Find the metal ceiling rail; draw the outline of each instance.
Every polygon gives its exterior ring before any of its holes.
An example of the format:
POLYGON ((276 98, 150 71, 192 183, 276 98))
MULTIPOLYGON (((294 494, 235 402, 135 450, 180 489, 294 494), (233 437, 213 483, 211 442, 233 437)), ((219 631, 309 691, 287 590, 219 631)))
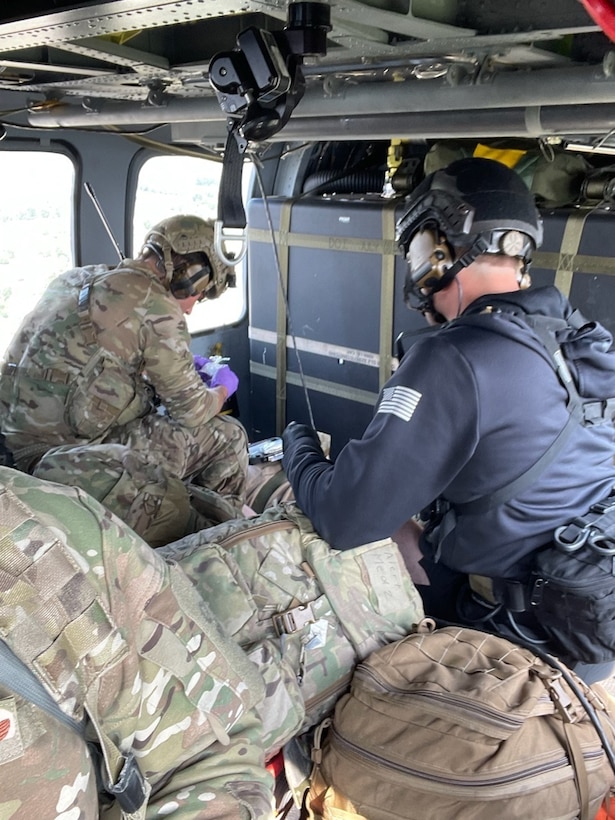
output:
MULTIPOLYGON (((429 112, 474 112, 491 109, 532 108, 558 105, 569 106, 568 115, 573 118, 575 105, 615 103, 615 77, 601 66, 584 66, 575 68, 553 68, 530 71, 510 71, 491 75, 486 82, 461 83, 454 88, 444 80, 410 80, 403 82, 369 82, 338 86, 335 93, 326 95, 321 84, 311 84, 292 115, 294 121, 318 117, 357 117, 367 110, 373 116, 418 112, 424 117, 429 112)), ((177 98, 170 95, 159 106, 141 103, 108 103, 103 100, 88 100, 88 111, 80 106, 61 103, 51 108, 47 103, 41 111, 32 110, 29 116, 30 124, 47 127, 126 125, 145 125, 184 122, 217 121, 226 118, 215 98, 177 98)))

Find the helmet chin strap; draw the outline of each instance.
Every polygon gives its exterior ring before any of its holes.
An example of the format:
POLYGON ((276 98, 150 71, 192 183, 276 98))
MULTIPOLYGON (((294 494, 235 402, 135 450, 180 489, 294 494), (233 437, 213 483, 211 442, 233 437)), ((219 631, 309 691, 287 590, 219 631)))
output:
POLYGON ((471 264, 481 255, 487 251, 489 247, 489 243, 486 238, 482 236, 478 236, 470 249, 460 256, 447 271, 446 280, 445 285, 453 278, 456 278, 458 273, 463 269, 467 267, 471 264))

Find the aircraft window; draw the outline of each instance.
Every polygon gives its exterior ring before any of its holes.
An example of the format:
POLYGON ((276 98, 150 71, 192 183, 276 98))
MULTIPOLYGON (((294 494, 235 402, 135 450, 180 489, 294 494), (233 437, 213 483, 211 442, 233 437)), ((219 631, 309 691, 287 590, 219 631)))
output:
POLYGON ((72 230, 74 207, 75 167, 70 158, 63 154, 49 151, 3 150, 0 154, 0 174, 5 195, 0 200, 0 308, 0 359, 23 319, 32 308, 51 280, 75 265, 72 230))
MULTIPOLYGON (((222 162, 193 157, 171 156, 159 156, 146 159, 139 171, 136 191, 133 223, 133 255, 140 251, 140 243, 150 228, 162 219, 174 214, 184 213, 195 214, 207 219, 215 219, 217 215, 219 186, 222 169, 222 162)), ((239 321, 244 316, 246 308, 245 268, 243 261, 236 266, 237 282, 236 287, 228 290, 219 298, 211 302, 205 301, 194 306, 191 315, 187 316, 188 329, 192 334, 239 321)), ((246 202, 252 174, 251 164, 247 163, 242 176, 244 198, 246 202)), ((230 253, 234 250, 229 242, 226 247, 230 253)))

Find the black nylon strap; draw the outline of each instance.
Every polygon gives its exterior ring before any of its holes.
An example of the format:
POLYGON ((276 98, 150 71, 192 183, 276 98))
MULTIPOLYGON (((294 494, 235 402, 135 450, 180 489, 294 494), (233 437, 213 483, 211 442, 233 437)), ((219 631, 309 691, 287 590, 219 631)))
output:
POLYGON ((543 471, 553 462, 568 440, 574 428, 580 423, 581 417, 580 409, 577 409, 569 415, 568 420, 558 435, 549 447, 538 460, 525 472, 516 479, 493 493, 465 503, 454 503, 452 506, 457 513, 470 514, 480 514, 491 510, 498 506, 511 500, 522 492, 525 488, 530 487, 543 471))
POLYGON ((242 195, 242 182, 243 156, 240 152, 234 129, 231 129, 228 134, 224 154, 218 201, 218 219, 224 228, 237 228, 244 229, 246 225, 246 218, 242 195))
MULTIPOLYGON (((452 503, 451 507, 455 513, 472 514, 481 514, 511 500, 532 484, 539 476, 555 459, 566 443, 577 424, 583 423, 583 403, 568 369, 561 349, 553 332, 569 325, 566 321, 540 316, 520 316, 507 314, 511 321, 529 328, 541 342, 548 353, 546 357, 568 394, 567 408, 570 413, 566 423, 552 443, 537 461, 525 472, 508 484, 491 494, 463 503, 452 503)), ((454 320, 454 324, 467 324, 473 326, 479 326, 501 335, 501 331, 490 321, 492 314, 478 314, 454 320)))

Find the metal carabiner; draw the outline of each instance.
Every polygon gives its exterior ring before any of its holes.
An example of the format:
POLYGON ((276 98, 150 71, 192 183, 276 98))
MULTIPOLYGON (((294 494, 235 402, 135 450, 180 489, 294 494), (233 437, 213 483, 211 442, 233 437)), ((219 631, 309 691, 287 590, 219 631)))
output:
POLYGON ((557 528, 554 533, 554 542, 561 551, 572 553, 584 546, 588 539, 591 531, 587 528, 578 528, 578 533, 573 540, 562 540, 561 535, 572 525, 568 524, 557 528))
POLYGON ((231 234, 227 233, 221 220, 214 220, 214 246, 217 253, 221 260, 226 264, 230 266, 235 266, 242 261, 247 251, 247 238, 246 229, 241 229, 241 233, 237 234, 231 234), (225 242, 241 242, 241 249, 238 254, 229 255, 224 247, 225 242))
POLYGON ((611 556, 615 555, 615 539, 599 530, 595 530, 590 533, 588 540, 588 545, 596 552, 601 555, 607 556, 611 556), (603 543, 612 545, 610 547, 602 546, 603 543))

